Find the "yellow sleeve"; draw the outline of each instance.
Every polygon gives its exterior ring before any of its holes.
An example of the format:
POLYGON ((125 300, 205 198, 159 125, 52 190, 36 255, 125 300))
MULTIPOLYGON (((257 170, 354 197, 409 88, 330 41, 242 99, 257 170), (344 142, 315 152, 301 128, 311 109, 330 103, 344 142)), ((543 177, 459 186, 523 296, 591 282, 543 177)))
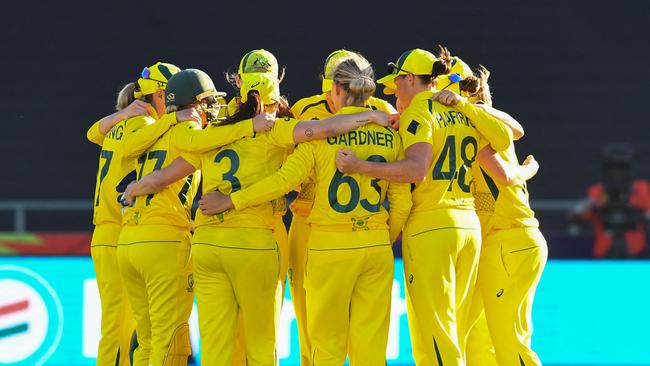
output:
MULTIPOLYGON (((408 183, 393 183, 389 182, 387 193, 387 198, 389 202, 389 218, 388 222, 389 228, 389 236, 393 244, 402 230, 408 218, 412 206, 411 185, 408 183)), ((405 156, 404 149, 400 148, 398 160, 402 160, 405 156)))
POLYGON ((161 137, 164 133, 168 131, 170 127, 176 124, 176 113, 164 114, 158 121, 151 123, 151 118, 138 116, 132 119, 127 120, 126 129, 129 131, 128 138, 123 141, 123 159, 137 157, 143 153, 161 137), (150 119, 144 121, 144 119, 150 119))
POLYGON ((251 186, 231 194, 231 199, 235 208, 239 210, 266 202, 270 201, 281 196, 295 188, 298 184, 307 179, 315 163, 313 150, 314 144, 311 142, 299 144, 295 151, 288 157, 286 161, 278 171, 251 186))
POLYGON ((175 148, 180 151, 179 155, 196 169, 200 169, 201 165, 201 154, 199 153, 186 150, 183 144, 188 138, 202 131, 201 126, 197 122, 191 121, 185 121, 173 130, 174 136, 173 134, 172 142, 175 148))
POLYGON ((218 98, 217 101, 220 104, 224 106, 222 107, 221 107, 218 114, 218 118, 223 119, 229 117, 229 112, 228 103, 226 99, 222 97, 220 98, 218 98))
POLYGON ((402 145, 404 150, 416 143, 424 142, 432 144, 432 128, 429 117, 423 113, 412 109, 407 109, 400 117, 399 133, 402 139, 402 145))
POLYGON ((234 115, 237 111, 239 107, 239 105, 238 98, 236 97, 234 98, 233 98, 228 102, 226 110, 228 116, 230 116, 234 115))
POLYGON ((385 112, 388 114, 396 114, 397 110, 388 102, 384 100, 379 98, 372 97, 369 99, 369 103, 373 109, 376 109, 385 112))
POLYGON ((100 128, 100 121, 97 121, 89 128, 87 132, 87 136, 88 140, 100 146, 102 146, 105 135, 101 133, 100 128))
POLYGON ((412 204, 411 192, 409 183, 389 183, 387 193, 387 197, 389 201, 389 221, 388 221, 391 243, 394 243, 397 237, 402 230, 411 210, 412 204))
POLYGON ((490 144, 495 151, 502 151, 507 149, 511 144, 513 139, 512 130, 508 127, 500 120, 486 111, 475 106, 466 99, 462 97, 461 101, 454 108, 461 112, 472 121, 477 130, 490 144))
POLYGON ((296 126, 301 121, 291 118, 288 117, 276 119, 275 123, 272 129, 268 132, 268 136, 272 143, 277 146, 291 148, 296 144, 294 137, 294 130, 296 126))
POLYGON ((216 149, 245 137, 249 137, 254 136, 254 132, 252 119, 249 119, 235 123, 223 126, 215 125, 211 125, 202 130, 188 130, 187 133, 179 136, 178 148, 188 152, 200 154, 212 150, 216 149))

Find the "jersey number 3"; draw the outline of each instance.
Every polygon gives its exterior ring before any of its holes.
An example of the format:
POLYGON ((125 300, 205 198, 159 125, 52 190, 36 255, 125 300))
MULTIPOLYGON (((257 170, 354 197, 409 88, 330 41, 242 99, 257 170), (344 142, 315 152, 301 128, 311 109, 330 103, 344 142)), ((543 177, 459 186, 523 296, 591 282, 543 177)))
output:
POLYGON ((231 183, 231 193, 241 190, 241 184, 239 180, 235 175, 239 168, 240 164, 240 160, 238 154, 233 150, 227 149, 219 152, 215 157, 214 162, 219 163, 225 158, 228 158, 230 161, 230 169, 222 175, 222 179, 231 183))

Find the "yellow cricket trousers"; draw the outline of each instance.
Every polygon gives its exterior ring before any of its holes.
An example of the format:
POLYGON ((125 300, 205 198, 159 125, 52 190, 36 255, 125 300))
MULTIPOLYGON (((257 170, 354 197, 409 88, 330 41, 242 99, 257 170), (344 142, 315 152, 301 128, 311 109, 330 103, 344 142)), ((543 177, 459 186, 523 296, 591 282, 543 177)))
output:
POLYGON ((191 353, 188 322, 192 308, 194 296, 190 240, 190 232, 172 226, 156 225, 143 225, 141 226, 125 226, 121 233, 117 250, 118 262, 135 318, 139 345, 134 354, 134 366, 183 365, 191 353), (140 230, 156 233, 156 241, 151 241, 144 239, 140 230), (159 240, 164 236, 167 240, 159 240))
POLYGON ((192 242, 200 330, 202 342, 202 364, 213 366, 231 366, 238 322, 241 313, 243 341, 248 365, 277 365, 276 340, 276 332, 280 309, 280 297, 281 285, 279 280, 280 264, 280 254, 271 230, 265 229, 227 228, 211 227, 197 227, 192 242))
POLYGON ((305 282, 308 332, 312 343, 312 361, 315 366, 343 365, 349 348, 350 365, 385 365, 388 336, 394 261, 390 243, 351 249, 348 245, 359 243, 356 233, 338 233, 318 231, 312 228, 305 268, 305 282), (318 249, 323 245, 341 249, 318 249), (347 242, 342 246, 337 246, 338 242, 347 242))
MULTIPOLYGON (((498 366, 494 348, 488 328, 483 305, 482 293, 480 290, 480 285, 477 280, 474 292, 470 313, 470 318, 476 320, 470 331, 467 341, 466 356, 467 366, 498 366)), ((479 211, 477 208, 477 214, 481 224, 482 240, 484 242, 487 226, 493 214, 491 211, 479 211)), ((481 251, 481 259, 485 248, 482 244, 481 251)), ((480 277, 481 268, 479 259, 479 272, 478 276, 480 277)))
MULTIPOLYGON (((274 218, 274 223, 273 236, 279 247, 281 263, 280 264, 280 274, 279 278, 282 286, 280 295, 281 303, 283 303, 285 291, 286 280, 289 262, 289 251, 290 253, 287 231, 283 221, 282 215, 276 214, 274 218)), ((235 342, 231 366, 247 366, 247 359, 245 351, 244 334, 243 322, 241 313, 240 313, 236 331, 235 342)))
POLYGON ((96 365, 101 366, 114 366, 119 353, 119 365, 124 366, 130 365, 129 356, 130 343, 135 324, 130 306, 128 302, 126 291, 117 264, 117 246, 121 225, 115 224, 100 224, 95 227, 91 245, 91 254, 93 261, 101 303, 101 338, 99 344, 96 365))
POLYGON ((532 308, 535 291, 547 259, 547 248, 545 239, 537 228, 517 228, 513 229, 493 231, 487 234, 481 261, 478 281, 482 292, 488 326, 495 349, 499 366, 542 366, 539 358, 531 348, 532 322, 532 308))
POLYGON ((474 211, 458 210, 450 216, 450 211, 436 210, 440 212, 424 212, 411 214, 403 232, 403 254, 405 271, 407 312, 414 359, 418 366, 456 366, 465 364, 464 354, 465 348, 464 342, 473 322, 470 315, 470 310, 477 273, 481 240, 478 219, 474 211), (450 226, 432 227, 432 223, 444 223, 449 220, 450 226), (439 221, 438 215, 444 219, 439 221))
POLYGON ((306 298, 304 283, 305 259, 311 228, 306 221, 307 217, 303 216, 298 213, 294 213, 289 232, 289 265, 288 276, 290 288, 292 304, 294 309, 297 324, 300 350, 300 364, 304 366, 312 366, 311 353, 311 343, 308 333, 307 321, 306 298))

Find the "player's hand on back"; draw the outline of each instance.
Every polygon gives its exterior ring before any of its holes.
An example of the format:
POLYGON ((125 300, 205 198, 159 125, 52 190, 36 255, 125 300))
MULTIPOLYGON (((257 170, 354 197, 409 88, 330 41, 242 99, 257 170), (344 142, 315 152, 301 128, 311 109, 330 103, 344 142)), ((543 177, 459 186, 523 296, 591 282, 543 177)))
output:
POLYGON ((399 113, 397 113, 389 115, 390 124, 393 129, 397 130, 399 129, 400 115, 399 113))
POLYGON ((132 103, 122 110, 124 118, 125 119, 131 118, 137 116, 144 116, 151 115, 151 112, 154 108, 149 104, 141 100, 136 100, 132 102, 132 103))
POLYGON ((391 121, 388 114, 382 111, 377 110, 369 111, 370 115, 370 120, 374 123, 381 126, 385 127, 389 127, 391 125, 391 121))
POLYGON ((335 160, 338 170, 344 173, 354 173, 359 171, 359 167, 362 162, 354 153, 353 151, 346 149, 338 149, 335 160))
POLYGON ((460 102, 462 97, 459 95, 451 91, 447 90, 443 90, 436 93, 431 97, 432 100, 440 102, 442 104, 449 106, 454 106, 460 102))
POLYGON ((234 207, 229 195, 225 195, 218 191, 212 191, 204 194, 203 195, 199 202, 199 207, 204 215, 214 215, 225 211, 234 207))
POLYGON ((200 124, 202 123, 202 118, 200 112, 195 108, 187 108, 176 112, 176 118, 177 122, 190 121, 194 121, 200 124))
POLYGON ((260 132, 269 131, 274 125, 275 121, 275 117, 273 114, 265 113, 261 113, 253 118, 253 122, 254 132, 260 132))
POLYGON ((123 206, 131 206, 135 200, 135 196, 133 194, 136 182, 132 181, 133 182, 129 183, 124 193, 123 193, 121 202, 123 206))

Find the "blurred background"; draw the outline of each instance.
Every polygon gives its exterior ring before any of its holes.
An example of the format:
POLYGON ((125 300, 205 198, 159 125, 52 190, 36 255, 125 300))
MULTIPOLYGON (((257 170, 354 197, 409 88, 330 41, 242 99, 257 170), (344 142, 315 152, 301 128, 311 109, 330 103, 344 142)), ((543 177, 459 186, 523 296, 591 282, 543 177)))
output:
MULTIPOLYGON (((440 43, 472 66, 483 65, 490 69, 494 106, 509 113, 525 126, 526 136, 516 144, 520 158, 533 153, 542 169, 529 184, 531 201, 549 245, 549 260, 535 303, 533 345, 546 365, 650 365, 647 330, 650 326, 650 297, 646 287, 650 274, 648 227, 650 215, 650 129, 643 100, 650 78, 644 66, 650 64, 647 25, 650 21, 650 3, 623 1, 615 4, 589 1, 419 2, 378 0, 373 2, 256 2, 220 3, 127 2, 8 3, 3 6, 0 98, 0 161, 4 169, 0 177, 0 364, 86 365, 94 363, 99 327, 99 303, 89 251, 92 222, 92 204, 99 149, 84 138, 88 126, 113 110, 117 93, 123 85, 136 79, 143 67, 161 61, 202 69, 211 75, 219 89, 234 94, 223 73, 236 67, 245 52, 262 47, 274 53, 287 72, 281 87, 290 102, 319 92, 323 61, 331 51, 341 48, 359 51, 373 63, 378 78, 386 72, 386 63, 394 60, 405 50, 418 47, 432 50, 440 43)), ((391 364, 412 365, 403 302, 400 253, 397 249, 394 308, 389 354, 391 364)), ((283 365, 295 363, 298 347, 290 306, 285 305, 280 354, 283 365)))

